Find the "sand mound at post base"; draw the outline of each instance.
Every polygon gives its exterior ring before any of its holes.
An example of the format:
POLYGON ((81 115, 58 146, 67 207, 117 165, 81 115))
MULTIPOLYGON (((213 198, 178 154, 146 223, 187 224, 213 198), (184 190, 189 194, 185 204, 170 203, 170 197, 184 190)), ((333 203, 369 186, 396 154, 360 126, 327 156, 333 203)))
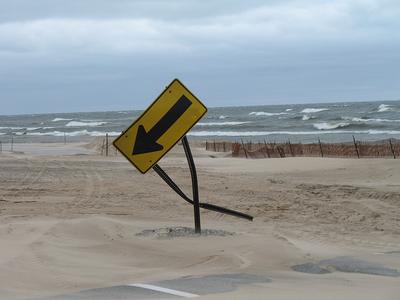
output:
POLYGON ((209 236, 231 236, 235 233, 223 230, 207 229, 203 229, 200 234, 195 233, 194 228, 184 227, 166 227, 164 228, 150 229, 144 230, 141 232, 136 234, 136 236, 147 237, 154 237, 158 239, 168 239, 182 237, 188 237, 209 236))

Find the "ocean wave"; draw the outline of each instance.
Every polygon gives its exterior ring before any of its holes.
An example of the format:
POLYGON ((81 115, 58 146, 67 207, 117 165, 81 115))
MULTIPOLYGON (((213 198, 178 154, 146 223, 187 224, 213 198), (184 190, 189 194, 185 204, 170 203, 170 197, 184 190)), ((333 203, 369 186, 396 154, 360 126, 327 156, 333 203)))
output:
POLYGON ((67 127, 91 127, 100 126, 108 123, 106 122, 84 122, 72 121, 65 125, 67 127))
POLYGON ((378 112, 383 112, 391 110, 391 106, 389 105, 384 104, 380 104, 378 107, 378 111, 377 109, 378 112))
POLYGON ((345 122, 335 123, 322 122, 320 123, 315 123, 314 122, 313 127, 319 130, 329 130, 338 128, 342 128, 350 126, 350 123, 345 122))
POLYGON ((363 122, 365 123, 374 122, 378 123, 383 122, 400 122, 400 120, 396 119, 388 119, 372 118, 364 119, 366 118, 350 117, 343 117, 342 119, 346 120, 350 120, 354 122, 363 122))
POLYGON ((260 111, 262 112, 250 112, 249 115, 262 116, 270 116, 285 115, 289 113, 285 112, 275 113, 264 112, 260 111))
POLYGON ((62 118, 55 118, 51 121, 53 122, 66 121, 70 121, 74 119, 62 118))
POLYGON ((400 135, 400 131, 396 130, 387 130, 389 131, 381 130, 357 130, 353 131, 349 130, 326 130, 322 131, 245 131, 242 132, 238 131, 193 131, 188 133, 189 136, 196 136, 200 137, 209 136, 225 136, 230 137, 253 136, 257 136, 280 135, 310 135, 333 134, 379 134, 396 135, 400 135))
POLYGON ((228 117, 224 115, 220 115, 219 118, 220 119, 226 119, 228 117))
POLYGON ((25 129, 28 131, 34 131, 40 129, 42 129, 42 127, 29 127, 25 129))
POLYGON ((287 112, 294 110, 290 108, 289 108, 284 110, 287 112))
MULTIPOLYGON (((101 136, 105 136, 106 132, 93 131, 81 130, 82 131, 66 132, 57 131, 47 132, 33 132, 27 133, 27 135, 32 136, 50 136, 61 137, 65 135, 66 136, 74 137, 77 136, 95 136, 93 137, 101 136)), ((117 136, 121 133, 119 132, 108 132, 109 136, 117 136)))
POLYGON ((315 117, 313 116, 307 115, 303 115, 302 118, 303 121, 306 121, 311 119, 315 119, 315 117))
POLYGON ((388 134, 393 135, 400 134, 400 131, 396 130, 391 130, 387 131, 383 130, 367 130, 368 134, 388 134))
POLYGON ((233 121, 231 122, 207 122, 209 123, 200 122, 195 125, 200 126, 230 126, 239 125, 243 124, 252 123, 251 121, 245 121, 241 122, 237 121, 238 122, 233 121))
POLYGON ((10 130, 24 130, 27 128, 25 127, 0 127, 0 130, 5 130, 3 129, 10 130))
POLYGON ((301 113, 315 113, 330 110, 327 108, 306 108, 302 110, 301 113))

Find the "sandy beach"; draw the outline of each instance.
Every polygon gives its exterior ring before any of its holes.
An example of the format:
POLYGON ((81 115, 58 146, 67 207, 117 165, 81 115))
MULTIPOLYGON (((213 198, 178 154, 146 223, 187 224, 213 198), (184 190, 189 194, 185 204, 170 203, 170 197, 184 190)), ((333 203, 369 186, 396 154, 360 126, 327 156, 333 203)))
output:
MULTIPOLYGON (((197 143, 192 146, 198 170, 201 201, 234 209, 255 216, 252 222, 205 210, 201 211, 203 229, 215 230, 216 235, 169 237, 168 232, 177 227, 193 227, 193 208, 181 199, 152 170, 143 176, 121 156, 101 156, 90 147, 79 144, 15 144, 16 153, 4 152, 0 155, 0 299, 48 299, 60 295, 78 295, 82 291, 139 283, 169 282, 184 291, 199 295, 203 299, 400 299, 400 160, 385 159, 292 158, 250 159, 229 157, 227 153, 208 152, 197 143), (206 278, 234 274, 240 277, 230 289, 199 288, 196 282, 218 282, 206 278)), ((179 144, 159 163, 187 194, 191 194, 190 175, 182 148, 179 144)))

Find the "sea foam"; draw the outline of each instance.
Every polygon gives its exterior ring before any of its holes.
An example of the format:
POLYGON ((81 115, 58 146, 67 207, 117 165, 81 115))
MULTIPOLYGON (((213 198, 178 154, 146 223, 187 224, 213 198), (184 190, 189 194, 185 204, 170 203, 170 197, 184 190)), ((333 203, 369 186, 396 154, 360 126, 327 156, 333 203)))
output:
POLYGON ((326 108, 306 108, 301 111, 303 113, 315 113, 330 110, 326 108))
MULTIPOLYGON (((45 132, 35 132, 27 133, 27 135, 34 136, 54 136, 58 137, 67 136, 73 137, 78 136, 91 136, 95 137, 100 136, 105 136, 106 132, 92 131, 84 130, 80 130, 82 131, 64 132, 59 131, 45 132)), ((111 136, 117 136, 121 133, 119 132, 107 132, 110 137, 111 136)))
POLYGON ((315 128, 319 130, 330 130, 338 128, 342 128, 346 127, 350 125, 350 123, 344 122, 336 123, 320 122, 322 123, 317 123, 313 124, 314 128, 315 128))
POLYGON ((91 127, 100 126, 108 123, 106 122, 84 122, 72 121, 65 125, 67 127, 91 127))
POLYGON ((367 118, 369 119, 355 117, 351 118, 347 117, 343 117, 344 120, 350 120, 354 122, 362 122, 366 123, 373 122, 379 123, 384 122, 392 123, 390 122, 400 122, 400 120, 396 119, 389 119, 371 118, 367 118))
POLYGON ((70 121, 73 119, 63 118, 55 118, 51 121, 53 122, 66 121, 70 121))
POLYGON ((391 109, 390 106, 391 105, 381 104, 378 106, 378 112, 382 112, 389 111, 391 109))
POLYGON ((315 117, 308 115, 303 115, 302 120, 305 121, 315 118, 315 117))
POLYGON ((262 116, 270 116, 285 115, 289 113, 284 112, 274 113, 264 112, 260 111, 262 112, 250 112, 249 115, 262 116))

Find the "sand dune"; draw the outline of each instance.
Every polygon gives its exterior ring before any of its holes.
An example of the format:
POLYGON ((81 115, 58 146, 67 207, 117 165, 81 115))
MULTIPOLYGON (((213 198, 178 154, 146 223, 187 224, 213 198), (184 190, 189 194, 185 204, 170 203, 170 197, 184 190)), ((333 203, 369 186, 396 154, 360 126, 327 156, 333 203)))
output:
MULTIPOLYGON (((63 156, 51 155, 38 156, 37 145, 34 151, 25 150, 23 154, 4 153, 0 155, 0 299, 29 299, 124 284, 206 276, 214 274, 253 274, 269 278, 268 282, 240 285, 232 291, 201 296, 208 299, 265 299, 265 294, 277 299, 358 299, 397 299, 400 294, 400 277, 346 272, 333 264, 328 266, 329 274, 309 274, 293 271, 292 266, 340 257, 349 257, 394 270, 400 270, 400 160, 378 159, 340 159, 298 158, 250 160, 229 158, 223 153, 210 153, 197 146, 193 151, 197 162, 201 200, 255 215, 254 223, 209 211, 202 211, 202 228, 228 231, 234 235, 165 238, 137 235, 145 230, 181 226, 192 227, 192 207, 181 199, 152 171, 145 175, 140 174, 121 156, 103 157, 96 154, 63 156)), ((178 145, 160 164, 189 195, 191 187, 183 152, 178 145)), ((92 153, 85 147, 85 153, 92 153)))

